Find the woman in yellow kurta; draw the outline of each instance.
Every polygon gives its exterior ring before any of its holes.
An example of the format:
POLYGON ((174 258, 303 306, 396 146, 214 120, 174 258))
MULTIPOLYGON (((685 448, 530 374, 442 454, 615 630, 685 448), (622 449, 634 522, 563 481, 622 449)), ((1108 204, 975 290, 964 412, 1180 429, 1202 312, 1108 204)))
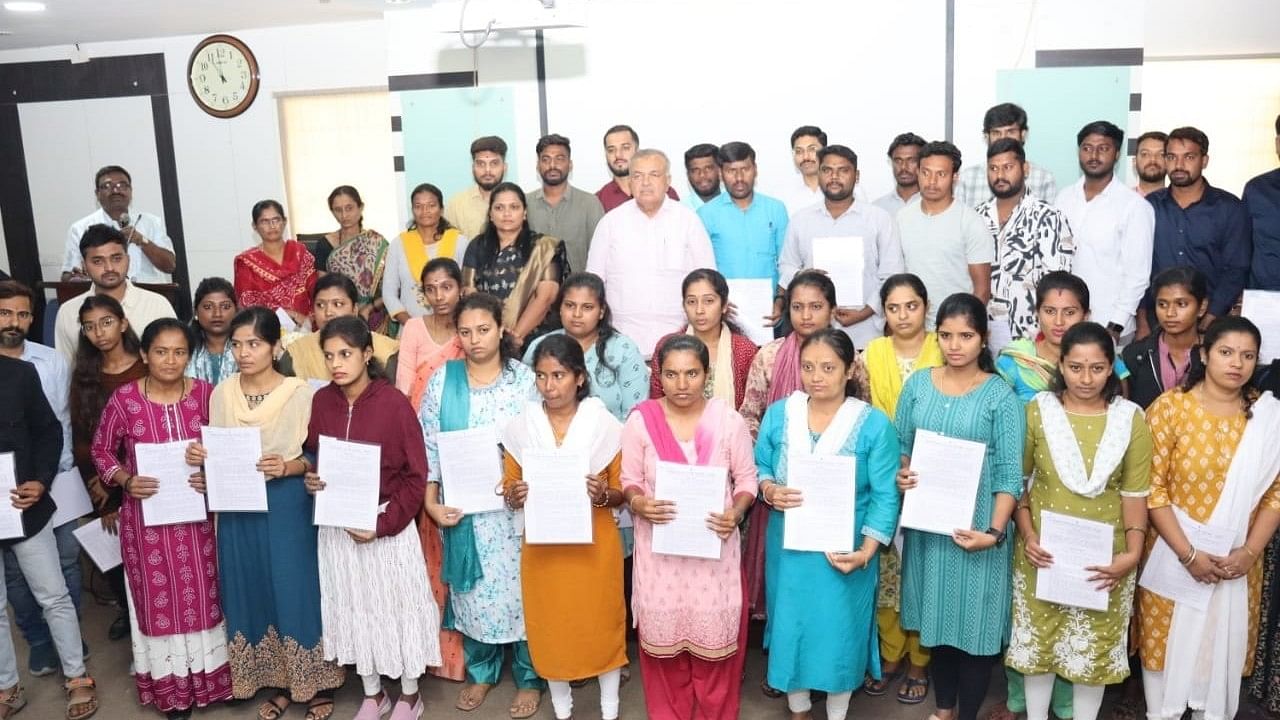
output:
POLYGON ((621 504, 621 425, 598 398, 589 397, 590 381, 580 344, 566 335, 549 335, 536 347, 532 360, 537 386, 543 400, 529 403, 524 413, 508 424, 504 437, 504 484, 508 506, 523 508, 529 492, 522 467, 528 452, 556 451, 584 456, 588 460, 582 502, 591 502, 592 538, 590 544, 529 544, 530 523, 526 521, 526 539, 522 551, 523 606, 530 654, 537 674, 548 680, 556 717, 561 720, 572 717, 571 681, 598 676, 602 719, 615 720, 619 714, 620 669, 627 664, 622 574, 622 548, 611 510, 621 504))
POLYGON ((1200 349, 1203 367, 1194 367, 1181 387, 1164 393, 1148 408, 1147 417, 1154 443, 1149 504, 1151 522, 1158 533, 1148 554, 1139 597, 1139 636, 1148 719, 1163 720, 1180 717, 1188 706, 1210 718, 1233 718, 1237 714, 1239 677, 1250 674, 1257 633, 1261 567, 1257 561, 1280 522, 1280 404, 1269 392, 1261 395, 1246 385, 1256 366, 1261 333, 1250 321, 1237 317, 1223 317, 1210 324, 1200 349), (1158 594, 1146 587, 1162 564, 1172 575, 1182 571, 1212 588, 1205 611, 1158 594), (1230 551, 1218 555, 1189 541, 1189 520, 1227 531, 1230 551))
MULTIPOLYGON (((872 340, 863 352, 870 387, 871 403, 891 418, 895 417, 898 398, 905 380, 916 370, 941 366, 943 361, 936 335, 925 328, 928 299, 926 287, 916 275, 903 273, 891 276, 881 286, 880 297, 890 335, 872 340)), ((929 650, 920 645, 918 633, 902 630, 899 613, 901 562, 897 549, 891 542, 881 549, 876 614, 883 674, 881 679, 868 678, 864 688, 866 694, 876 696, 885 694, 893 682, 902 675, 906 663, 905 680, 897 693, 898 701, 915 705, 927 697, 929 684, 927 669, 930 658, 929 650)))

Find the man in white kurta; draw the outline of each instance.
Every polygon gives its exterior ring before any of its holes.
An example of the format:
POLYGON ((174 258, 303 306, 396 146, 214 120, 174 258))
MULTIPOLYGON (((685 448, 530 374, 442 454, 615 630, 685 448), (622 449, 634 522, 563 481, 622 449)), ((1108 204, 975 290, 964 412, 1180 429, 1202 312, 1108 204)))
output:
POLYGON ((604 280, 615 327, 636 343, 647 358, 651 356, 658 340, 666 334, 679 330, 685 324, 681 288, 684 277, 695 269, 716 267, 710 239, 696 213, 677 201, 669 201, 666 194, 670 184, 670 168, 668 158, 658 150, 640 150, 631 159, 630 174, 633 197, 604 216, 597 226, 590 245, 586 269, 604 280))
POLYGON ((79 244, 84 232, 92 225, 103 224, 120 229, 126 240, 130 264, 129 280, 146 283, 169 283, 176 263, 172 240, 168 236, 163 220, 157 216, 131 208, 132 198, 131 178, 126 170, 118 166, 108 166, 99 170, 95 178, 96 198, 100 207, 94 212, 78 220, 70 226, 65 245, 62 271, 64 281, 74 275, 85 274, 79 244))

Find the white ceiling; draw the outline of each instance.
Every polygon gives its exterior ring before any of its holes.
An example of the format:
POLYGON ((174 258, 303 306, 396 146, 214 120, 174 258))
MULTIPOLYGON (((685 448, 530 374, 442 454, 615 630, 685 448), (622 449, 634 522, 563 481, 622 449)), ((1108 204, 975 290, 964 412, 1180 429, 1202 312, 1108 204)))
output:
POLYGON ((411 0, 409 4, 391 5, 383 0, 45 0, 48 9, 40 13, 17 13, 0 9, 0 34, 0 45, 0 50, 123 40, 291 25, 378 19, 386 9, 430 5, 432 0, 411 0))

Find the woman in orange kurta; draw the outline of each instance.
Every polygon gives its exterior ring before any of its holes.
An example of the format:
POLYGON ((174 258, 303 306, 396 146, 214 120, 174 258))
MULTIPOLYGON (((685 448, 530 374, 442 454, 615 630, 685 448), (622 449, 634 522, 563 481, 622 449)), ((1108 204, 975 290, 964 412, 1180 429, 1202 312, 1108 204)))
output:
POLYGON ((529 542, 530 522, 526 519, 521 571, 525 620, 530 655, 537 674, 548 680, 556 717, 561 720, 572 717, 571 680, 599 677, 601 718, 611 720, 618 718, 620 671, 626 664, 622 547, 612 510, 621 504, 621 424, 598 398, 590 397, 590 379, 580 344, 566 335, 548 335, 535 349, 532 360, 541 401, 530 402, 522 415, 508 424, 504 436, 504 482, 506 502, 513 508, 524 507, 529 491, 522 468, 530 452, 556 451, 586 458, 587 475, 582 479, 583 503, 591 502, 591 544, 542 544, 529 542))
POLYGON ((1205 366, 1193 369, 1182 387, 1164 393, 1146 410, 1154 444, 1151 476, 1150 521, 1159 535, 1152 538, 1139 594, 1139 639, 1149 719, 1180 718, 1188 706, 1211 718, 1233 718, 1237 711, 1239 677, 1250 674, 1257 633, 1261 566, 1256 562, 1280 523, 1280 448, 1274 440, 1280 436, 1280 403, 1269 393, 1260 396, 1246 384, 1255 366, 1261 336, 1255 326, 1243 318, 1226 317, 1212 322, 1199 351, 1205 366), (1144 586, 1161 575, 1160 569, 1176 578, 1182 571, 1212 590, 1203 611, 1189 601, 1176 602, 1167 596, 1181 592, 1166 587, 1164 596, 1144 586), (1229 553, 1211 553, 1186 519, 1230 534, 1229 553))

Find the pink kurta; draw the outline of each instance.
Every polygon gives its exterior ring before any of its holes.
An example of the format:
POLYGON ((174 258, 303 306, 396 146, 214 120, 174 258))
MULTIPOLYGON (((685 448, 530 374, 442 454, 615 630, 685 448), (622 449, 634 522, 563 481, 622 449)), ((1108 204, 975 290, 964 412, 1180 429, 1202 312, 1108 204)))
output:
MULTIPOLYGON (((642 650, 654 656, 669 657, 685 652, 707 660, 719 660, 737 653, 743 600, 739 534, 737 530, 725 541, 719 561, 655 554, 652 550, 653 524, 636 516, 632 606, 642 650)), ((725 488, 725 507, 731 505, 735 496, 746 494, 754 498, 757 492, 757 475, 750 434, 742 417, 717 398, 708 401, 699 426, 712 432, 714 443, 709 464, 728 468, 729 480, 725 488)), ((648 496, 653 496, 658 456, 640 413, 631 413, 622 433, 622 479, 624 489, 637 488, 648 496)))
MULTIPOLYGON (((155 637, 184 634, 211 629, 223 620, 217 585, 218 571, 213 523, 209 521, 144 528, 140 501, 126 494, 120 512, 120 532, 123 560, 137 626, 145 636, 155 637)), ((135 474, 134 446, 140 443, 161 443, 179 440, 198 440, 202 426, 208 423, 211 384, 195 379, 188 397, 174 405, 160 405, 145 399, 136 382, 125 384, 113 394, 106 405, 92 445, 92 458, 105 484, 112 485, 111 479, 118 467, 135 474)))

